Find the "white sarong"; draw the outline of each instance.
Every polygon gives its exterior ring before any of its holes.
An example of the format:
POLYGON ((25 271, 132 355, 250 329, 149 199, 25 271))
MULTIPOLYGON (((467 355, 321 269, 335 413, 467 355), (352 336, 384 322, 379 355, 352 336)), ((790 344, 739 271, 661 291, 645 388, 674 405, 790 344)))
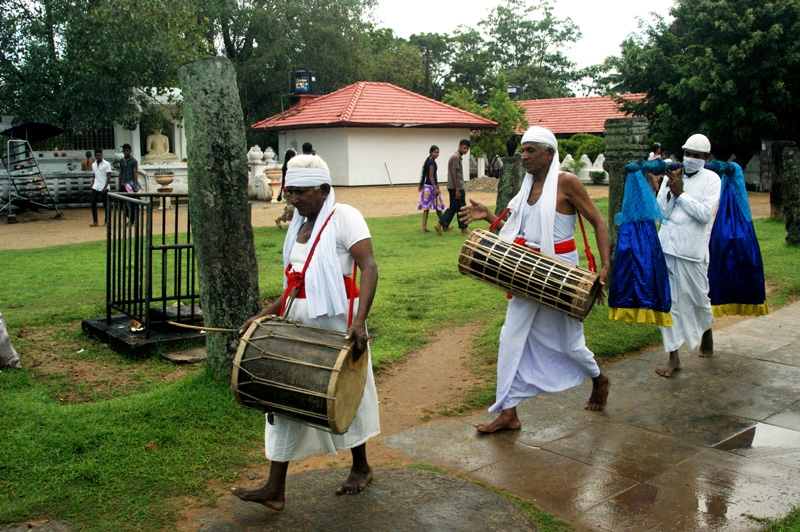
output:
POLYGON ((670 313, 674 322, 671 327, 660 327, 665 351, 670 352, 677 350, 686 342, 692 350, 700 343, 703 333, 710 328, 714 320, 710 300, 708 296, 709 286, 707 274, 708 263, 682 259, 669 254, 664 254, 668 270, 672 305, 670 313))

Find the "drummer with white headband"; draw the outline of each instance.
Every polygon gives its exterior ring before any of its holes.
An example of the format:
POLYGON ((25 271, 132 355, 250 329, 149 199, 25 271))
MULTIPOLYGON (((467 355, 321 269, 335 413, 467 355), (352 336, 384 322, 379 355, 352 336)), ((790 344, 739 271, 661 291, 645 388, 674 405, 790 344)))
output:
MULTIPOLYGON (((578 386, 587 378, 593 378, 593 389, 584 409, 595 411, 604 410, 611 382, 600 370, 591 351, 586 347, 582 323, 576 319, 527 299, 514 296, 509 301, 505 323, 500 334, 496 402, 488 411, 500 414, 492 423, 475 425, 478 430, 485 433, 521 429, 521 423, 516 411, 517 404, 526 398, 545 392, 552 393, 578 386)), ((504 223, 498 220, 499 236, 509 241, 515 241, 577 266, 578 256, 574 240, 577 212, 594 226, 601 263, 600 280, 604 285, 609 273, 610 257, 609 233, 604 218, 590 198, 587 191, 575 174, 560 172, 557 140, 550 130, 534 126, 525 133, 521 140, 522 162, 527 172, 519 192, 508 204, 510 215, 504 223)), ((471 205, 461 208, 460 218, 467 223, 478 220, 497 221, 497 216, 480 203, 470 200, 471 205)))
MULTIPOLYGON (((320 157, 305 154, 296 156, 287 164, 286 187, 296 211, 288 229, 283 249, 285 295, 242 326, 244 332, 257 317, 282 314, 302 324, 345 332, 355 341, 354 357, 370 356, 366 321, 375 293, 378 277, 369 230, 361 213, 349 205, 335 203, 335 195, 327 165, 320 157), (353 281, 354 262, 361 272, 359 287, 353 281), (348 327, 349 303, 351 294, 354 298, 351 323, 348 327)), ((354 464, 346 481, 336 490, 336 494, 353 494, 365 489, 373 474, 366 457, 366 441, 380 433, 378 402, 371 361, 367 360, 368 373, 365 389, 355 418, 346 434, 337 435, 285 418, 269 416, 265 431, 265 455, 271 462, 269 478, 265 485, 255 490, 236 488, 232 492, 242 500, 256 502, 278 511, 283 510, 285 502, 285 482, 289 462, 329 452, 335 456, 338 450, 351 449, 354 464)))

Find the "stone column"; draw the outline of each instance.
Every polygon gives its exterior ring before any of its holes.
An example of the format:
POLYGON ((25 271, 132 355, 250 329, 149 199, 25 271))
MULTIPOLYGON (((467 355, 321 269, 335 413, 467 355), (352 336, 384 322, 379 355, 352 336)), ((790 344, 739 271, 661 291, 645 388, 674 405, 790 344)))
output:
MULTIPOLYGON (((189 211, 194 237, 204 322, 207 327, 237 329, 260 310, 258 283, 258 270, 247 198, 248 175, 244 122, 234 68, 227 58, 213 57, 191 62, 181 67, 179 73, 184 99, 185 125, 188 153, 189 211)), ((239 344, 237 333, 208 332, 206 339, 207 363, 212 377, 217 380, 230 379, 233 359, 239 344)))
POLYGON ((624 193, 625 181, 625 174, 624 169, 627 164, 645 158, 649 150, 647 139, 649 132, 649 123, 646 118, 638 117, 606 119, 604 126, 604 133, 606 146, 604 168, 608 172, 609 186, 608 213, 606 220, 610 235, 612 265, 619 229, 614 220, 615 215, 621 211, 624 193))
POLYGON ((785 215, 784 208, 786 201, 784 190, 784 185, 791 180, 791 168, 784 169, 784 159, 787 149, 796 147, 796 143, 791 141, 773 141, 771 148, 771 153, 770 162, 772 179, 770 191, 770 218, 777 220, 785 220, 785 215))
POLYGON ((773 218, 780 218, 785 220, 787 233, 786 240, 787 244, 793 246, 800 246, 800 151, 795 142, 783 141, 777 141, 772 144, 773 166, 773 176, 772 189, 770 197, 773 218))
POLYGON ((502 158, 503 166, 499 180, 498 187, 495 214, 499 215, 506 207, 511 199, 518 193, 526 173, 522 160, 518 157, 507 157, 502 158))

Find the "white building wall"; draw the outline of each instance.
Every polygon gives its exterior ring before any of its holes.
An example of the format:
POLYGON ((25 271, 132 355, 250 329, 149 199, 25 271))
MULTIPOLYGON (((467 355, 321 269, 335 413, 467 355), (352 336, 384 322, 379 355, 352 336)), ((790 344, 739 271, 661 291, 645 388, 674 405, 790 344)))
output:
MULTIPOLYGON (((281 159, 288 148, 294 149, 300 153, 303 142, 311 142, 319 156, 325 160, 329 167, 334 186, 365 186, 419 183, 422 167, 431 145, 437 145, 440 149, 438 181, 446 182, 446 167, 448 159, 456 150, 461 139, 469 137, 469 129, 395 128, 333 128, 324 129, 289 130, 279 133, 279 152, 281 159)), ((466 177, 469 155, 463 157, 466 177)))
MULTIPOLYGON (((349 186, 404 184, 419 184, 422 167, 432 145, 437 145, 440 149, 440 155, 437 161, 439 167, 438 178, 440 183, 446 182, 446 169, 448 158, 458 149, 458 142, 463 138, 469 138, 469 129, 395 128, 349 128, 350 165, 349 186)), ((462 160, 469 162, 468 155, 462 160)))

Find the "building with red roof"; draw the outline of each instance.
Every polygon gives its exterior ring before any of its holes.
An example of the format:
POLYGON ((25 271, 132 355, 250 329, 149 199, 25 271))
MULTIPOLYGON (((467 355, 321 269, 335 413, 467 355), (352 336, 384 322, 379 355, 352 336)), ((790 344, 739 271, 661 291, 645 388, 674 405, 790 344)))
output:
MULTIPOLYGON (((607 96, 595 97, 541 99, 537 100, 520 100, 518 103, 525 107, 525 115, 530 126, 538 126, 548 128, 557 138, 567 138, 578 133, 603 134, 605 121, 610 118, 622 118, 628 115, 620 110, 615 100, 607 96)), ((624 97, 630 99, 640 99, 644 94, 631 94, 624 97)), ((520 134, 525 133, 521 129, 520 134)))
MULTIPOLYGON (((446 161, 457 148, 460 139, 469 138, 471 130, 495 129, 498 123, 387 83, 377 82, 359 82, 326 95, 299 95, 294 97, 296 103, 287 110, 252 125, 251 130, 274 131, 278 133, 280 155, 291 147, 299 153, 303 143, 311 142, 317 152, 327 163, 335 186, 381 185, 419 183, 423 163, 432 144, 440 147, 440 167, 446 167, 446 161)), ((439 171, 439 182, 446 181, 446 172, 439 171)))

